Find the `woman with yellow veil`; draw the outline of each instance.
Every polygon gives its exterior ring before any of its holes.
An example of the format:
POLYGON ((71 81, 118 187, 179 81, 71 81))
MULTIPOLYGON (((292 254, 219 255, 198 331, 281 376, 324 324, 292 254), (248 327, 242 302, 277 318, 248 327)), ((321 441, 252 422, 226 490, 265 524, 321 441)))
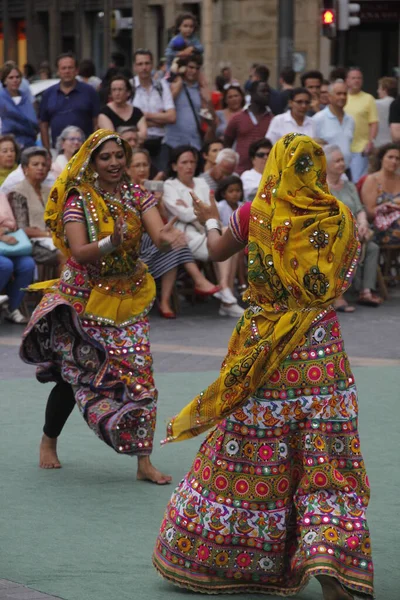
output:
POLYGON ((245 299, 250 304, 234 330, 218 379, 200 394, 169 423, 166 442, 185 440, 214 427, 202 444, 190 470, 174 492, 165 513, 153 556, 154 566, 167 580, 195 591, 210 593, 261 593, 285 596, 296 595, 313 575, 321 582, 324 600, 351 600, 353 593, 373 597, 373 569, 366 513, 369 497, 369 484, 361 454, 357 426, 357 393, 332 301, 348 288, 357 263, 360 248, 351 212, 330 193, 326 184, 326 164, 322 148, 305 135, 289 134, 274 145, 255 199, 232 214, 230 229, 220 236, 216 207, 209 208, 194 197, 195 212, 208 231, 208 249, 213 260, 223 260, 248 244, 249 286, 245 299))
POLYGON ((57 248, 64 254, 66 261, 60 279, 31 286, 45 291, 45 295, 33 314, 24 334, 20 354, 24 361, 38 366, 37 377, 40 382, 55 381, 56 385, 49 396, 40 453, 40 467, 57 469, 61 466, 57 454, 57 439, 76 402, 89 426, 102 440, 118 452, 138 457, 138 479, 145 479, 160 484, 169 483, 171 478, 157 470, 150 462, 156 418, 157 391, 153 380, 147 315, 155 299, 155 283, 139 256, 142 233, 146 230, 156 246, 167 250, 187 243, 182 234, 170 223, 164 226, 153 196, 127 179, 124 171, 132 156, 131 147, 115 132, 100 129, 90 136, 64 169, 51 190, 45 213, 45 220, 57 248))

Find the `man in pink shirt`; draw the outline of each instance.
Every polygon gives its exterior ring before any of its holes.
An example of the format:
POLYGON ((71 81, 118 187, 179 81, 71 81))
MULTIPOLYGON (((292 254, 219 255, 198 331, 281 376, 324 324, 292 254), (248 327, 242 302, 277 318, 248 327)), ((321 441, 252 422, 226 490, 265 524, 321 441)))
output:
POLYGON ((264 137, 267 131, 273 115, 268 106, 269 98, 268 83, 261 81, 255 81, 251 84, 250 91, 251 101, 249 106, 238 114, 233 116, 229 122, 225 132, 224 143, 226 147, 232 147, 235 143, 235 149, 240 158, 237 170, 239 174, 252 167, 248 152, 251 144, 256 141, 264 137))

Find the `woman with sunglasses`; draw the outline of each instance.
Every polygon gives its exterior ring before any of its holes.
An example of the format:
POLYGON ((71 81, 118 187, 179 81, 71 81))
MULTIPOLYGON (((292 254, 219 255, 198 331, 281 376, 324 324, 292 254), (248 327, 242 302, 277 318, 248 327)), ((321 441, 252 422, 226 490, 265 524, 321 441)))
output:
POLYGON ((243 188, 243 195, 244 201, 252 201, 258 189, 266 163, 272 148, 272 144, 269 139, 265 138, 252 143, 249 149, 249 154, 252 164, 252 169, 247 170, 242 173, 241 177, 243 188))
POLYGON ((313 130, 311 117, 306 114, 310 107, 311 101, 311 94, 307 89, 299 87, 292 90, 289 97, 289 110, 282 114, 275 116, 270 123, 266 136, 274 144, 283 136, 292 133, 300 133, 312 137, 313 130))
POLYGON ((232 117, 233 116, 242 110, 245 104, 245 95, 239 83, 231 82, 223 86, 223 109, 215 112, 218 118, 216 133, 217 138, 223 137, 227 125, 232 117))

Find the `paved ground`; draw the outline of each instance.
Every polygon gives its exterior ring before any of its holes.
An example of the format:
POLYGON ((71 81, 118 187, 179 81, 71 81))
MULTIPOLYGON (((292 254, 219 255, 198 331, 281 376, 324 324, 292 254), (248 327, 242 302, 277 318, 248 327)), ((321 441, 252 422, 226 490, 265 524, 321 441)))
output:
MULTIPOLYGON (((151 315, 152 332, 151 337, 156 373, 188 373, 188 377, 194 372, 216 371, 225 352, 226 345, 235 321, 218 317, 218 304, 212 300, 194 307, 183 304, 179 318, 175 321, 167 321, 160 319, 156 313, 151 315)), ((391 295, 391 299, 378 309, 359 307, 355 313, 340 316, 346 347, 354 366, 400 366, 400 348, 398 342, 398 333, 400 329, 400 292, 395 290, 391 295)), ((22 363, 17 357, 21 328, 5 324, 0 324, 0 378, 7 381, 34 377, 34 369, 22 363)), ((55 597, 40 593, 13 582, 0 578, 0 600, 50 600, 55 597)), ((6 383, 2 385, 2 394, 7 392, 6 383)), ((0 577, 8 576, 0 568, 0 577)))

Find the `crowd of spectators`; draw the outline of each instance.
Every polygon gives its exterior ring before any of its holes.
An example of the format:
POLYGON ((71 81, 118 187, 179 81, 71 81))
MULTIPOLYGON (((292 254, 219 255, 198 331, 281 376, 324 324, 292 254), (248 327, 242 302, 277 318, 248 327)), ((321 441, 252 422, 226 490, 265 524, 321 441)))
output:
MULTIPOLYGON (((161 61, 155 63, 151 50, 139 49, 134 52, 131 70, 117 52, 102 80, 97 74, 90 58, 79 62, 72 53, 58 56, 55 74, 58 80, 41 95, 40 101, 32 95, 29 83, 36 78, 46 80, 52 77, 51 65, 43 62, 36 75, 32 66, 26 64, 23 74, 14 62, 6 62, 1 70, 0 109, 1 126, 0 147, 0 305, 8 307, 6 318, 15 323, 27 322, 22 308, 24 289, 36 278, 40 277, 43 266, 56 272, 60 267, 60 257, 45 226, 44 210, 50 188, 84 140, 97 128, 116 130, 135 150, 127 172, 133 182, 146 187, 156 195, 161 216, 165 221, 176 216, 176 226, 186 232, 188 248, 162 255, 145 236, 142 250, 143 258, 160 284, 159 312, 168 319, 176 317, 172 300, 180 272, 190 279, 198 296, 215 296, 220 300, 220 316, 240 316, 243 311, 238 302, 239 293, 246 289, 246 258, 245 253, 222 263, 212 264, 209 260, 204 229, 195 219, 191 191, 205 202, 215 193, 223 226, 228 228, 232 212, 244 202, 250 202, 256 193, 273 144, 285 134, 295 132, 312 136, 326 149, 328 169, 328 183, 333 194, 350 207, 356 217, 365 249, 359 276, 359 302, 376 307, 382 302, 375 287, 381 246, 400 245, 400 99, 395 78, 384 77, 378 81, 377 99, 363 90, 363 74, 358 67, 334 69, 327 80, 317 69, 303 73, 299 82, 292 68, 282 69, 277 90, 270 85, 268 66, 254 63, 243 87, 226 64, 222 67, 213 87, 202 72, 203 48, 196 34, 197 23, 193 15, 185 13, 178 17, 175 32, 161 61), (26 252, 12 251, 25 245, 26 252)), ((343 297, 337 301, 337 309, 348 313, 355 309, 343 297)))

